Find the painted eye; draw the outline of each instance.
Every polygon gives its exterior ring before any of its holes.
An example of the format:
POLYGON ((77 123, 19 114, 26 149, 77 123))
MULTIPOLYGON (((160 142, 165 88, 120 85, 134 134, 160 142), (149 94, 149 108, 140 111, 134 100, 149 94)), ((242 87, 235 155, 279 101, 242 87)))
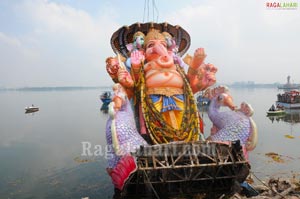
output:
POLYGON ((147 48, 150 48, 154 46, 154 43, 149 43, 147 46, 147 48))
POLYGON ((165 47, 167 47, 167 43, 165 42, 160 43, 165 47))

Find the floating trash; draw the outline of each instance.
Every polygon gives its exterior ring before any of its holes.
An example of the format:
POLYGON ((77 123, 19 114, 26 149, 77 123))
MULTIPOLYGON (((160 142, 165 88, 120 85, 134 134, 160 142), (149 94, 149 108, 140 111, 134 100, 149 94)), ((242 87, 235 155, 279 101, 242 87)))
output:
POLYGON ((283 136, 287 137, 285 138, 293 139, 296 137, 288 134, 287 134, 283 136))
POLYGON ((280 163, 284 163, 285 162, 284 159, 281 158, 281 155, 278 154, 273 152, 269 152, 269 153, 264 154, 268 157, 272 158, 273 161, 280 163))

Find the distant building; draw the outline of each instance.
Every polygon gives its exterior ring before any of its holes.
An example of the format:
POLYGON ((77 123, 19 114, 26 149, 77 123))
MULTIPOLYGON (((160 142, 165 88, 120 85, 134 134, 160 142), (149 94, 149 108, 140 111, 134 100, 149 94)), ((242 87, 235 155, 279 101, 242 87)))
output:
POLYGON ((287 82, 286 84, 282 84, 278 86, 278 89, 290 89, 288 90, 294 89, 298 89, 300 88, 300 84, 297 84, 291 83, 291 76, 289 76, 291 75, 287 76, 287 82))

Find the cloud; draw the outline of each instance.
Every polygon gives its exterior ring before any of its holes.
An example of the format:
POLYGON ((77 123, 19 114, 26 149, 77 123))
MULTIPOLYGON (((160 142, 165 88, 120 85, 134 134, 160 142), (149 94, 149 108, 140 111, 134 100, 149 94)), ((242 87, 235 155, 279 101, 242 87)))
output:
MULTIPOLYGON (((24 41, 23 43, 20 39, 4 34, 6 33, 0 32, 0 41, 2 53, 2 55, 7 54, 10 50, 14 52, 10 54, 16 57, 17 56, 19 56, 25 58, 27 58, 27 60, 36 58, 38 53, 29 48, 24 45, 24 41)), ((7 56, 3 56, 4 59, 7 56)))
POLYGON ((0 63, 0 72, 1 76, 0 81, 0 86, 5 86, 9 83, 10 86, 16 86, 18 81, 19 84, 24 82, 26 71, 25 65, 30 65, 36 60, 38 56, 37 52, 25 46, 20 39, 7 35, 0 31, 0 52, 1 56, 0 63))
POLYGON ((9 86, 65 86, 80 85, 84 86, 91 85, 106 85, 111 83, 110 77, 104 75, 100 78, 101 74, 107 74, 104 66, 105 58, 111 54, 110 43, 110 36, 119 26, 113 19, 113 15, 107 12, 112 12, 111 8, 97 16, 92 16, 84 10, 74 8, 66 4, 60 4, 48 1, 40 0, 33 0, 29 1, 24 1, 14 6, 13 12, 23 24, 20 25, 27 28, 20 29, 22 34, 19 33, 14 36, 5 33, 0 34, 0 41, 8 43, 3 50, 9 52, 10 58, 13 54, 19 59, 9 59, 1 60, 1 70, 11 76, 5 78, 0 81, 0 85, 9 86), (25 70, 20 68, 26 68, 25 74, 26 72, 27 78, 21 80, 20 77, 16 72, 25 70), (29 62, 24 54, 30 52, 35 56, 31 56, 32 60, 29 62), (11 65, 14 65, 15 70, 11 70, 11 65), (21 56, 21 50, 25 56, 21 56), (17 53, 12 53, 17 49, 17 53), (26 71, 32 71, 31 74, 26 71))
POLYGON ((1 32, 0 33, 0 41, 2 44, 6 44, 12 46, 19 47, 21 46, 21 42, 17 39, 16 38, 12 38, 1 32))
MULTIPOLYGON (((300 58, 296 54, 300 49, 300 42, 297 35, 300 31, 299 21, 300 17, 300 12, 293 10, 282 11, 276 10, 267 10, 265 6, 265 2, 247 1, 206 1, 202 2, 193 2, 193 4, 185 6, 174 12, 166 14, 167 21, 181 25, 190 33, 192 41, 191 52, 198 47, 204 47, 208 53, 207 61, 215 64, 219 69, 217 76, 218 82, 223 82, 228 83, 236 81, 244 81, 253 80, 257 82, 278 82, 281 75, 285 77, 287 75, 282 73, 300 73, 300 69, 295 66, 300 62, 300 58), (284 64, 285 70, 282 69, 284 64)), ((300 82, 300 78, 296 81, 300 82)))
MULTIPOLYGON (((0 39, 1 44, 0 50, 4 57, 0 61, 1 70, 2 74, 12 74, 11 78, 6 76, 0 80, 0 85, 39 86, 84 85, 109 85, 113 83, 105 71, 105 58, 114 54, 110 46, 110 38, 113 32, 123 25, 129 25, 139 20, 134 19, 143 9, 139 9, 124 2, 114 3, 107 1, 98 3, 92 11, 85 6, 77 6, 73 3, 60 3, 44 0, 25 0, 23 1, 11 1, 11 11, 5 11, 2 15, 9 13, 8 19, 13 19, 9 24, 5 23, 1 30, 0 39), (5 25, 13 28, 6 30, 5 25), (27 78, 22 78, 25 73, 27 78)), ((276 82, 282 74, 282 65, 288 73, 300 73, 296 66, 300 61, 296 53, 300 51, 300 41, 298 37, 300 30, 299 22, 300 14, 297 10, 282 11, 274 10, 267 10, 263 1, 256 1, 246 0, 242 2, 236 0, 230 1, 211 1, 198 1, 178 2, 171 6, 167 3, 159 2, 163 7, 164 12, 160 12, 160 18, 172 24, 178 24, 187 30, 191 36, 192 42, 189 52, 191 55, 197 47, 205 47, 208 56, 206 61, 215 64, 219 69, 217 76, 219 82, 225 83, 234 81, 253 80, 257 82, 276 82), (266 73, 270 76, 266 80, 266 73)))
POLYGON ((70 5, 54 3, 55 2, 41 1, 38 0, 34 1, 24 1, 23 4, 19 5, 18 11, 23 13, 30 21, 34 27, 34 32, 38 35, 44 34, 49 35, 54 38, 62 38, 70 40, 75 43, 83 47, 98 46, 104 42, 101 38, 109 37, 112 31, 115 30, 118 25, 113 20, 112 15, 109 15, 109 13, 104 13, 98 18, 94 18, 88 13, 83 10, 73 8, 70 5))

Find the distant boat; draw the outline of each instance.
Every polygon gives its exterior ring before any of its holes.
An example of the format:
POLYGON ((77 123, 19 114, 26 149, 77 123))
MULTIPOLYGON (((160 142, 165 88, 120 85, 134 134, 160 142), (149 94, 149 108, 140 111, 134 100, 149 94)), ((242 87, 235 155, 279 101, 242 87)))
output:
POLYGON ((278 123, 280 121, 292 124, 299 123, 300 123, 300 109, 286 109, 285 112, 285 114, 273 115, 267 115, 268 118, 273 122, 275 119, 278 123))
POLYGON ((33 104, 32 106, 26 107, 25 108, 25 113, 31 113, 39 111, 39 107, 35 107, 33 104))
POLYGON ((275 108, 275 106, 273 103, 272 105, 267 112, 267 116, 273 116, 284 115, 285 113, 284 107, 277 104, 275 108))
POLYGON ((196 101, 198 109, 200 110, 198 111, 206 111, 210 103, 210 99, 203 96, 204 95, 198 95, 200 96, 196 97, 196 101))
POLYGON ((300 89, 300 85, 298 84, 286 84, 278 86, 278 89, 290 90, 295 89, 300 89))
POLYGON ((278 94, 277 97, 276 106, 282 107, 286 109, 300 109, 300 92, 296 90, 290 90, 292 91, 288 91, 282 94, 278 94))
POLYGON ((112 95, 110 91, 107 91, 103 92, 100 96, 100 100, 104 103, 110 103, 112 100, 112 95))
POLYGON ((209 105, 210 101, 210 99, 205 97, 201 95, 200 94, 197 98, 197 104, 205 105, 209 105))
POLYGON ((288 76, 287 79, 287 83, 282 85, 280 85, 279 84, 278 89, 291 90, 296 89, 300 89, 300 84, 294 84, 290 82, 290 78, 292 77, 288 76))
POLYGON ((267 116, 273 116, 284 115, 286 113, 285 110, 281 109, 281 110, 267 111, 267 116))

